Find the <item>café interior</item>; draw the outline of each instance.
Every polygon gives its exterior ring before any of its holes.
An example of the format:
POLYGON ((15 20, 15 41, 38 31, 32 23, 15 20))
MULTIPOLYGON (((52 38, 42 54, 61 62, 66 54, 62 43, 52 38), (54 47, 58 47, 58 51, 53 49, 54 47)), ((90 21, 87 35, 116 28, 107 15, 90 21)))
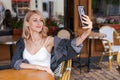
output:
MULTIPOLYGON (((25 80, 54 80, 52 76, 43 71, 43 74, 42 72, 32 71, 28 70, 19 72, 15 70, 11 69, 9 69, 10 65, 10 62, 15 52, 16 48, 16 44, 17 40, 21 37, 24 17, 27 12, 32 9, 36 9, 41 11, 46 20, 46 26, 47 26, 49 30, 48 35, 55 36, 55 35, 59 30, 64 29, 68 29, 71 31, 70 35, 73 39, 74 38, 81 35, 85 30, 83 30, 78 7, 82 6, 84 10, 84 13, 89 16, 93 24, 93 26, 92 30, 90 34, 83 43, 83 47, 79 55, 78 55, 72 59, 62 62, 60 67, 56 73, 55 73, 57 77, 55 80, 108 80, 119 80, 120 78, 120 68, 118 68, 120 65, 120 0, 44 0, 10 0, 11 5, 11 9, 10 9, 13 20, 13 21, 14 22, 9 24, 13 26, 7 26, 3 23, 5 18, 5 10, 9 9, 5 3, 6 0, 1 0, 2 4, 0 3, 4 9, 0 13, 0 80, 14 80, 18 79, 25 80), (16 74, 21 74, 17 77, 16 74), (8 74, 8 78, 6 78, 7 76, 8 74), (51 24, 48 23, 51 22, 51 24), (34 76, 34 78, 31 77, 34 76)), ((61 31, 62 36, 67 33, 65 33, 61 31)), ((0 8, 1 10, 1 5, 0 8)))

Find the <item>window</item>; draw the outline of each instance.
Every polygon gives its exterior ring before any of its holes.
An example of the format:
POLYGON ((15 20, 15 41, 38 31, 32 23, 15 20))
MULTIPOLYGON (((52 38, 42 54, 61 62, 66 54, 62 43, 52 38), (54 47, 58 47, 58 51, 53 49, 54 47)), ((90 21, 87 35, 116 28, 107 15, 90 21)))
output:
POLYGON ((23 18, 29 9, 29 1, 21 1, 17 2, 12 2, 12 7, 15 13, 21 18, 23 18))
POLYGON ((48 11, 47 8, 47 3, 43 3, 43 11, 48 11))
POLYGON ((119 15, 120 17, 120 0, 92 0, 92 4, 93 14, 99 16, 112 16, 117 15, 118 16, 119 15))

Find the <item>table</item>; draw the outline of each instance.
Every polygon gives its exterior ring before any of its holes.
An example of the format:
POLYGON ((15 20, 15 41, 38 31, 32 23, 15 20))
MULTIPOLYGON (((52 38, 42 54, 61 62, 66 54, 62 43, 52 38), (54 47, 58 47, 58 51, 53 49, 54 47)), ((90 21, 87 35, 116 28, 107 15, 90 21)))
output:
MULTIPOLYGON (((7 36, 0 36, 0 45, 8 45, 10 49, 10 61, 12 59, 13 53, 13 45, 15 45, 17 41, 20 37, 20 36, 15 35, 17 36, 11 35, 7 36)), ((0 71, 2 69, 6 69, 10 68, 10 65, 1 65, 0 67, 0 71)))
POLYGON ((0 80, 54 80, 54 77, 48 73, 44 71, 40 70, 29 70, 31 69, 27 70, 16 70, 12 69, 8 69, 6 70, 0 70, 0 80))
MULTIPOLYGON (((90 70, 90 66, 92 63, 91 59, 92 49, 93 45, 92 47, 92 40, 95 39, 101 39, 105 37, 107 35, 97 32, 91 32, 89 36, 88 35, 89 43, 89 49, 88 62, 88 73, 90 70)), ((102 69, 99 67, 94 65, 97 69, 102 69)))
POLYGON ((17 41, 20 37, 20 36, 15 35, 17 36, 11 35, 7 36, 0 36, 0 44, 5 45, 9 45, 10 47, 10 59, 12 59, 13 53, 13 45, 15 45, 17 41))

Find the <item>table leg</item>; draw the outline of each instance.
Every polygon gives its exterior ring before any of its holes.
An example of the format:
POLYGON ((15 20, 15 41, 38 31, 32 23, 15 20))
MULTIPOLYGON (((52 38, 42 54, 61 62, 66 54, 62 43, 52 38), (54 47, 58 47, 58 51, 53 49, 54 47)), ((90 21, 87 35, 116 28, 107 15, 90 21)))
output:
POLYGON ((92 62, 91 58, 92 58, 91 54, 92 56, 92 46, 93 48, 92 43, 92 39, 89 39, 89 48, 88 61, 88 72, 90 72, 91 66, 96 69, 100 69, 102 68, 98 66, 93 62, 92 62))
POLYGON ((91 58, 91 53, 92 45, 91 47, 92 41, 92 39, 89 39, 89 48, 88 61, 88 73, 90 70, 91 58))
POLYGON ((12 60, 13 52, 13 45, 11 43, 10 48, 10 60, 12 60))

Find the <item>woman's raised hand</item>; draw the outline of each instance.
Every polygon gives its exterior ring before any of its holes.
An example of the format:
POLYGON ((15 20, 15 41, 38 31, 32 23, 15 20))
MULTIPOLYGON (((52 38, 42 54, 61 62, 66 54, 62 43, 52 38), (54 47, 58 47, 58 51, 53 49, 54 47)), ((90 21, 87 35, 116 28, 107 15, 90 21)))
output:
POLYGON ((81 28, 85 29, 92 29, 92 22, 88 16, 87 15, 83 15, 82 17, 83 21, 83 24, 87 25, 81 28))

